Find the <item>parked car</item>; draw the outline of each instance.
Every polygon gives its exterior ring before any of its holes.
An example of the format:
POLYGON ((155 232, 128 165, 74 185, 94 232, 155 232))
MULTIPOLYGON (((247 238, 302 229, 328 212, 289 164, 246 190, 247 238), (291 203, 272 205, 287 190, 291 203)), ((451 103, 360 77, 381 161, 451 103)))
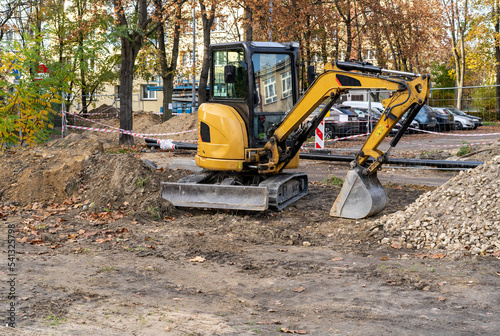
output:
MULTIPOLYGON (((368 108, 360 107, 351 107, 351 110, 358 114, 358 120, 360 120, 360 133, 364 133, 371 132, 378 121, 382 117, 382 113, 380 111, 377 107, 371 109, 369 114, 368 108), (370 121, 370 127, 368 127, 368 118, 370 121)), ((405 133, 411 133, 415 132, 410 128, 418 128, 418 123, 414 120, 410 123, 410 127, 405 133)), ((405 114, 399 123, 391 130, 391 134, 397 132, 401 124, 404 120, 407 114, 405 114)))
POLYGON ((358 116, 359 126, 359 132, 362 134, 367 133, 372 131, 374 127, 377 123, 381 116, 380 112, 374 109, 370 110, 368 108, 358 107, 351 107, 351 111, 355 112, 358 116))
POLYGON ((371 108, 372 110, 376 110, 380 112, 381 114, 385 109, 385 108, 383 104, 378 102, 356 101, 346 101, 342 103, 342 105, 359 108, 367 108, 365 109, 371 108))
POLYGON ((481 118, 479 117, 470 115, 454 107, 449 107, 448 110, 456 116, 460 116, 468 118, 472 120, 474 124, 474 127, 472 128, 476 129, 478 127, 483 125, 483 122, 481 118))
POLYGON ((358 134, 360 133, 358 118, 358 115, 347 107, 346 106, 336 105, 330 109, 330 116, 325 119, 325 138, 331 134, 330 138, 341 137, 358 134), (327 122, 327 118, 333 118, 333 122, 327 122))
MULTIPOLYGON (((343 137, 356 134, 359 134, 359 126, 358 117, 356 113, 352 111, 342 111, 334 107, 332 107, 329 112, 329 116, 324 118, 324 127, 325 125, 324 138, 327 139, 333 139, 337 137, 343 137)), ((305 122, 311 122, 312 118, 318 114, 324 106, 320 106, 307 118, 305 122)), ((308 136, 312 136, 315 134, 313 132, 308 136)))
POLYGON ((419 112, 414 119, 418 124, 418 128, 422 130, 431 130, 435 128, 437 124, 436 119, 435 112, 431 107, 427 105, 423 105, 419 112))
POLYGON ((464 116, 456 115, 448 108, 438 107, 436 107, 432 108, 436 111, 444 113, 452 114, 454 117, 454 129, 460 130, 467 129, 473 129, 474 127, 474 122, 469 118, 464 116))
POLYGON ((433 108, 432 108, 435 112, 437 124, 435 128, 436 130, 441 132, 444 131, 449 131, 455 128, 455 122, 453 114, 445 109, 433 108))

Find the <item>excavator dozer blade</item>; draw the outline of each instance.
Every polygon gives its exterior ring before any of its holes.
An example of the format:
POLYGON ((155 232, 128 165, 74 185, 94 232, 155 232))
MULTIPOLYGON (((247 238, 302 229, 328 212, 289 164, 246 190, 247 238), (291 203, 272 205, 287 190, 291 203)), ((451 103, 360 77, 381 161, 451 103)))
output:
POLYGON ((226 209, 262 211, 268 209, 268 191, 267 187, 251 186, 223 185, 200 184, 192 183, 170 183, 162 182, 161 187, 162 197, 171 202, 174 206, 183 207, 226 209))
POLYGON ((385 208, 387 201, 387 196, 385 190, 377 178, 376 173, 369 175, 363 175, 361 167, 356 167, 348 172, 341 191, 331 209, 330 214, 332 216, 354 219, 359 219, 371 216, 380 212, 385 208))

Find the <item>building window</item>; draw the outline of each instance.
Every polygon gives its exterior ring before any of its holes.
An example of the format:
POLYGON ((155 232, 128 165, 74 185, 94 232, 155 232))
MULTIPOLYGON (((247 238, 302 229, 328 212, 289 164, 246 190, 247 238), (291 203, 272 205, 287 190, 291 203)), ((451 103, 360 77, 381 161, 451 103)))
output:
POLYGON ((181 56, 181 63, 183 67, 193 66, 192 65, 192 52, 183 52, 181 56))
POLYGON ((285 98, 291 95, 292 93, 292 82, 291 71, 286 71, 285 73, 281 74, 282 92, 282 98, 285 98))
POLYGON ((276 82, 275 77, 271 77, 266 80, 264 85, 265 93, 265 103, 268 104, 272 103, 277 101, 276 86, 276 82))
POLYGON ((212 27, 212 31, 215 32, 221 32, 225 31, 225 19, 220 17, 215 17, 214 20, 212 27))
POLYGON ((148 86, 146 85, 141 85, 142 90, 142 100, 157 100, 157 92, 152 90, 148 90, 148 86))

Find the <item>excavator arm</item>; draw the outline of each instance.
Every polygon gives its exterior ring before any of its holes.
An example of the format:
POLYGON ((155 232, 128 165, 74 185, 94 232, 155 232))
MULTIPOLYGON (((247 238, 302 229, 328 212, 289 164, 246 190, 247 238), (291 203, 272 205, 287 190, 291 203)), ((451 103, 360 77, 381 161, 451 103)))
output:
MULTIPOLYGON (((379 121, 358 154, 355 161, 358 165, 362 165, 371 157, 375 158, 376 163, 369 168, 371 173, 379 169, 382 163, 386 161, 386 154, 378 150, 378 146, 387 136, 405 113, 409 112, 409 117, 405 119, 409 125, 427 99, 430 89, 430 77, 426 75, 419 75, 406 73, 402 76, 382 76, 364 73, 343 71, 334 65, 318 76, 307 91, 277 127, 264 148, 267 152, 268 162, 258 165, 259 174, 274 173, 281 171, 295 155, 306 138, 307 130, 298 134, 299 141, 292 140, 292 145, 287 147, 286 143, 290 137, 316 108, 326 101, 328 102, 316 119, 321 121, 330 108, 341 95, 353 89, 378 89, 394 91, 393 96, 384 102, 386 109, 383 116, 379 121)), ((402 128, 395 139, 399 139, 408 126, 402 128)), ((371 65, 368 69, 376 68, 378 72, 388 71, 371 65)), ((396 145, 398 141, 392 141, 391 148, 396 145)))
MULTIPOLYGON (((405 73, 386 70, 371 66, 355 65, 355 70, 367 70, 378 75, 355 72, 348 72, 340 70, 337 63, 318 76, 306 93, 277 127, 264 148, 268 161, 258 165, 259 173, 276 173, 282 170, 297 153, 311 129, 296 132, 304 121, 319 105, 328 100, 326 105, 314 120, 311 126, 315 128, 340 95, 352 89, 379 89, 393 91, 392 97, 383 102, 386 109, 354 160, 351 164, 351 168, 346 177, 341 191, 332 207, 330 214, 338 217, 358 219, 373 215, 383 210, 388 202, 385 190, 380 183, 377 177, 377 172, 387 160, 391 150, 397 143, 428 98, 430 87, 430 76, 405 73), (389 149, 385 153, 377 148, 406 113, 408 113, 403 124, 391 141, 389 149), (376 160, 368 166, 367 161, 371 156, 376 160), (385 72, 396 73, 389 76, 379 75, 385 72)), ((344 65, 350 69, 352 64, 344 65)))

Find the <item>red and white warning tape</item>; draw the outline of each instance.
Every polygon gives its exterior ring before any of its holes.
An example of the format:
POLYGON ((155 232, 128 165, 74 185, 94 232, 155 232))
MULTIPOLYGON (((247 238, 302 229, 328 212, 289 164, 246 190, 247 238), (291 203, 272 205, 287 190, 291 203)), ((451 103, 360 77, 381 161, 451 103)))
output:
POLYGON ((438 135, 448 136, 465 137, 470 137, 487 136, 500 135, 500 133, 496 133, 476 134, 465 134, 449 133, 445 133, 430 131, 412 128, 409 127, 408 129, 425 133, 433 134, 438 135))
POLYGON ((333 142, 341 140, 349 139, 354 138, 366 136, 370 134, 371 133, 364 133, 366 134, 361 134, 350 136, 340 138, 325 140, 328 142, 333 142))
MULTIPOLYGON (((132 134, 132 131, 124 130, 113 126, 98 122, 94 120, 88 119, 75 114, 70 113, 66 113, 68 114, 79 118, 86 121, 98 124, 102 126, 108 127, 122 132, 119 133, 130 133, 132 134)), ((182 132, 165 133, 151 134, 133 133, 134 134, 139 134, 143 136, 164 136, 181 134, 193 132, 197 131, 197 129, 193 129, 195 130, 181 131, 182 132)), ((89 127, 89 130, 100 130, 98 129, 90 129, 89 127)))
POLYGON ((460 147, 466 145, 471 145, 469 146, 476 145, 486 145, 494 143, 494 141, 490 142, 485 142, 460 144, 444 145, 437 145, 418 143, 410 142, 406 141, 402 141, 402 142, 411 144, 416 145, 422 146, 439 147, 460 147))

